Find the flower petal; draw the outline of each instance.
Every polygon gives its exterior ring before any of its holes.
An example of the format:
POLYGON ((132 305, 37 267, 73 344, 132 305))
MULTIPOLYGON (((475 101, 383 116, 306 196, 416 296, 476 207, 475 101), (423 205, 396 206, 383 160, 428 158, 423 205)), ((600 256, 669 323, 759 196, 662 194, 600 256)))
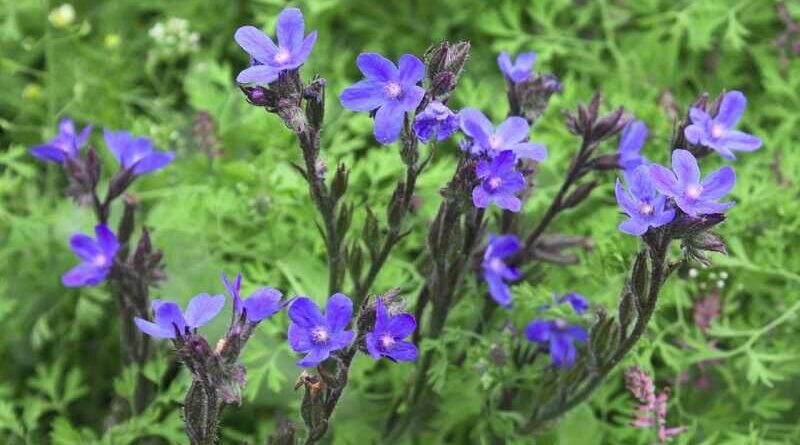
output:
POLYGON ((388 313, 381 297, 377 297, 375 301, 375 321, 373 331, 377 331, 379 332, 388 329, 389 322, 389 318, 388 313))
POLYGON ((418 107, 422 100, 425 94, 425 89, 419 86, 414 85, 406 87, 402 95, 399 99, 399 105, 403 111, 413 111, 418 107))
POLYGON ((735 127, 744 112, 748 101, 742 92, 736 90, 725 93, 720 104, 719 111, 715 117, 714 120, 723 124, 729 129, 735 127))
POLYGON ((138 329, 144 333, 152 337, 157 338, 175 338, 175 334, 174 330, 167 330, 156 324, 138 317, 134 317, 134 321, 138 329))
POLYGON ((113 257, 116 253, 120 245, 115 234, 105 225, 100 224, 100 225, 95 226, 95 232, 98 246, 109 259, 113 259, 113 257))
POLYGON ((512 297, 509 290, 509 286, 501 279, 501 277, 493 273, 486 273, 484 277, 487 283, 490 295, 496 303, 506 308, 511 308, 511 301, 512 297))
POLYGON ((345 328, 352 317, 353 305, 352 301, 345 295, 341 293, 335 293, 328 301, 326 307, 326 315, 327 327, 333 332, 339 331, 345 328))
POLYGON ((330 355, 329 350, 322 348, 315 348, 310 351, 305 357, 297 362, 297 365, 303 367, 313 367, 321 363, 327 359, 330 355))
POLYGON ((500 258, 507 258, 515 254, 522 246, 516 235, 509 234, 500 236, 490 235, 489 238, 489 244, 486 250, 485 257, 500 258))
POLYGON ((465 134, 475 140, 484 148, 488 147, 488 140, 494 131, 493 125, 483 113, 474 108, 465 108, 459 112, 459 116, 461 127, 465 134))
POLYGON ((155 152, 155 151, 135 163, 134 172, 135 174, 140 175, 159 170, 171 163, 174 159, 175 155, 173 152, 155 152))
POLYGON ((528 122, 522 118, 517 116, 513 116, 508 118, 499 125, 495 132, 495 135, 501 138, 503 146, 506 147, 522 142, 528 138, 529 126, 528 122))
POLYGON ((362 80, 346 88, 340 95, 340 102, 345 108, 356 111, 370 111, 378 108, 387 102, 383 90, 382 84, 376 81, 370 80, 362 80))
POLYGON ((635 236, 640 236, 647 232, 649 225, 636 218, 630 218, 619 225, 618 229, 623 232, 635 236))
POLYGON ((267 65, 254 65, 240 72, 236 80, 238 83, 245 84, 268 84, 277 80, 280 70, 267 65))
POLYGON ((402 129, 404 118, 404 111, 397 101, 391 101, 380 107, 375 115, 374 128, 374 135, 377 141, 382 144, 387 145, 397 140, 402 129))
POLYGON ((223 271, 221 278, 224 285, 228 293, 232 300, 234 314, 241 314, 242 304, 240 294, 242 277, 241 273, 237 274, 233 282, 230 281, 223 271))
POLYGON ((387 329, 394 338, 403 339, 412 333, 416 327, 416 321, 413 315, 406 313, 402 313, 390 318, 387 329))
POLYGON ((342 331, 332 334, 331 338, 328 344, 329 350, 333 351, 345 348, 349 346, 353 341, 355 337, 355 332, 351 330, 342 331))
POLYGON ((576 355, 576 351, 575 347, 569 339, 561 336, 555 336, 551 339, 550 344, 549 351, 553 364, 558 367, 569 367, 574 363, 576 355))
POLYGON ((292 53, 291 65, 295 68, 301 65, 305 62, 313 48, 318 35, 317 31, 312 31, 302 42, 302 43, 298 49, 292 53))
POLYGON ((204 325, 211 321, 223 308, 225 301, 224 295, 216 295, 214 296, 204 293, 196 296, 191 299, 184 314, 186 325, 191 328, 196 328, 204 325))
POLYGON ((96 241, 90 237, 84 234, 76 234, 71 236, 69 241, 70 247, 76 255, 84 261, 91 262, 98 256, 103 254, 102 249, 96 241))
POLYGON ((284 8, 278 16, 276 28, 276 34, 279 47, 293 52, 297 50, 302 43, 304 35, 304 21, 302 13, 298 8, 284 8))
POLYGON ((750 152, 750 151, 754 151, 761 147, 762 143, 761 139, 755 136, 739 131, 734 130, 727 132, 720 143, 721 144, 730 150, 750 152))
POLYGON ((489 203, 491 197, 485 190, 482 185, 477 185, 473 190, 472 194, 473 204, 478 208, 486 208, 489 203))
POLYGON ((678 180, 673 172, 663 166, 656 164, 652 164, 648 166, 647 165, 649 174, 654 186, 662 193, 668 196, 674 196, 681 193, 678 183, 678 180))
POLYGON ((405 54, 400 57, 398 64, 398 81, 404 86, 417 84, 425 77, 425 67, 422 61, 412 54, 405 54))
POLYGON ((522 203, 520 199, 513 195, 509 193, 504 193, 502 194, 497 194, 493 196, 493 199, 499 208, 513 212, 520 212, 522 203))
POLYGON ((512 66, 512 62, 509 53, 504 51, 498 55, 497 62, 500 69, 503 72, 507 78, 511 79, 512 66))
POLYGON ((381 82, 396 81, 399 74, 395 64, 381 55, 376 53, 362 53, 357 58, 356 63, 360 70, 367 79, 381 82))
POLYGON ((163 301, 155 310, 155 322, 164 329, 168 329, 173 331, 177 328, 178 332, 183 332, 186 327, 186 322, 179 306, 175 303, 171 301, 163 301))
POLYGON ((621 136, 618 148, 619 152, 626 152, 639 153, 641 150, 646 140, 648 133, 647 125, 642 121, 633 121, 626 125, 621 136))
MULTIPOLYGON (((234 35, 235 40, 243 50, 259 62, 264 63, 273 59, 278 49, 272 40, 256 27, 250 26, 244 26, 237 29, 234 35)), ((251 82, 249 81, 239 81, 242 82, 251 82)))
POLYGON ((108 268, 100 268, 88 263, 81 263, 70 270, 62 276, 62 284, 67 287, 73 287, 92 286, 98 284, 103 281, 108 274, 109 270, 108 268))
POLYGON ((246 312, 248 321, 255 323, 259 322, 266 318, 270 317, 282 309, 281 301, 282 293, 276 289, 269 287, 262 287, 249 296, 243 303, 243 307, 246 312))
POLYGON ((551 321, 535 320, 528 324, 525 328, 524 334, 529 341, 539 343, 543 343, 550 340, 554 322, 551 321))
POLYGON ((695 184, 699 182, 700 178, 700 171, 699 166, 694 156, 687 150, 678 149, 672 152, 672 166, 679 183, 684 185, 689 184, 695 184))
POLYGON ((309 330, 302 327, 294 323, 291 323, 288 329, 288 340, 291 347, 295 352, 307 352, 312 349, 313 344, 309 330))
POLYGON ((325 320, 316 304, 310 299, 306 297, 299 297, 292 302, 288 310, 288 314, 291 320, 299 326, 305 328, 309 329, 317 326, 321 326, 325 324, 325 320))
POLYGON ((716 200, 728 194, 735 184, 736 180, 736 175, 734 169, 728 166, 724 166, 708 175, 702 182, 702 199, 712 200, 716 200))
POLYGON ((625 190, 623 186, 621 181, 617 178, 615 186, 615 196, 618 204, 628 215, 632 216, 638 214, 638 209, 636 204, 629 193, 625 190))
POLYGON ((417 359, 418 353, 417 347, 412 343, 408 342, 399 342, 394 344, 390 350, 385 353, 390 358, 396 361, 414 361, 417 359))
POLYGON ((540 162, 545 161, 548 156, 548 152, 545 146, 537 143, 521 143, 508 147, 514 152, 518 158, 529 159, 540 162))
POLYGON ((43 145, 35 146, 29 149, 29 152, 35 157, 45 161, 61 163, 65 161, 67 156, 65 152, 59 148, 52 145, 47 144, 43 145))
POLYGON ((702 128, 705 128, 707 124, 711 119, 710 115, 700 108, 696 107, 692 107, 689 111, 690 118, 692 123, 702 128))
POLYGON ((695 124, 687 126, 684 131, 684 135, 689 142, 693 144, 700 144, 702 140, 706 133, 703 127, 695 124))
POLYGON ((368 352, 373 359, 378 360, 382 357, 382 352, 379 350, 376 337, 373 332, 368 332, 365 337, 365 345, 368 352))

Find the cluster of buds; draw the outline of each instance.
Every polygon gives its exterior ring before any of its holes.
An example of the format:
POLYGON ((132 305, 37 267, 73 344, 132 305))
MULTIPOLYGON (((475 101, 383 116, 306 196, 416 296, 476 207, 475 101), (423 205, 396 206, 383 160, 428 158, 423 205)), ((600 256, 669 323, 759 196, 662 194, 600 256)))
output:
POLYGON ((547 108, 550 99, 553 94, 561 92, 563 88, 562 84, 553 74, 538 74, 522 82, 514 82, 507 79, 507 93, 510 110, 510 114, 523 117, 532 125, 542 114, 547 108))
POLYGON ((611 138, 620 133, 627 123, 628 119, 624 115, 624 108, 618 107, 608 114, 603 116, 599 116, 599 108, 602 102, 602 95, 598 93, 593 96, 591 101, 588 105, 582 103, 578 105, 577 114, 569 111, 565 113, 566 123, 567 129, 573 134, 581 137, 593 145, 595 145, 604 140, 611 138))
MULTIPOLYGON (((468 41, 452 43, 445 41, 429 48, 425 53, 423 57, 427 67, 427 79, 429 86, 429 100, 437 100, 445 102, 456 87, 458 80, 469 57, 471 46, 468 41)), ((424 101, 419 107, 423 108, 428 104, 424 101)))

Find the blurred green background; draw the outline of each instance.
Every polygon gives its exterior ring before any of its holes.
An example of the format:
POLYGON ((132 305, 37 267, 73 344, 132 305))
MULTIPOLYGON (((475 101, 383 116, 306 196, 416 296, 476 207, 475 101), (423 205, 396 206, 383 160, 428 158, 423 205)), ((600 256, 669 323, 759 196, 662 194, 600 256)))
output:
MULTIPOLYGON (((289 164, 300 156, 293 137, 276 118, 246 104, 234 83, 235 76, 249 61, 231 38, 236 27, 251 23, 272 35, 278 12, 289 4, 299 6, 320 37, 302 74, 319 73, 328 80, 327 125, 323 134, 323 157, 330 166, 340 161, 352 168, 349 201, 370 203, 381 215, 402 168, 394 146, 381 147, 372 139, 369 116, 343 111, 335 96, 360 77, 353 59, 361 51, 376 51, 394 59, 407 52, 421 55, 430 44, 443 40, 471 40, 473 54, 451 105, 478 107, 498 121, 506 114, 504 83, 494 60, 501 50, 538 52, 537 71, 554 73, 565 85, 534 129, 532 139, 547 144, 551 158, 542 166, 537 194, 525 210, 533 225, 553 194, 577 144, 563 126, 560 111, 603 91, 607 109, 620 104, 651 127, 646 156, 665 162, 674 121, 700 93, 739 88, 749 97, 742 128, 764 139, 764 148, 737 159, 736 205, 722 228, 731 256, 714 256, 715 267, 694 273, 686 269, 668 283, 650 331, 629 360, 655 373, 659 385, 673 388, 670 422, 690 427, 674 444, 800 444, 800 349, 798 319, 800 308, 800 208, 797 176, 800 171, 800 43, 800 34, 779 17, 782 3, 765 0, 510 1, 452 0, 175 1, 135 0, 54 2, 26 0, 2 0, 0 7, 0 417, 0 443, 135 443, 148 435, 170 443, 184 443, 177 406, 188 381, 184 374, 143 415, 109 429, 104 426, 110 398, 131 393, 133 373, 119 368, 115 305, 106 288, 64 289, 59 277, 76 262, 66 243, 69 235, 92 227, 92 213, 63 197, 64 178, 60 166, 38 163, 26 152, 29 146, 51 138, 61 117, 152 137, 158 147, 177 151, 176 163, 134 185, 156 245, 165 251, 169 279, 153 295, 185 302, 199 292, 222 292, 219 273, 244 272, 246 291, 265 284, 324 302, 326 279, 323 245, 311 222, 316 218, 303 181, 289 164), (693 322, 692 304, 712 292, 719 293, 723 312, 705 334, 693 322), (699 362, 712 356, 720 360, 704 367, 711 384, 698 388, 699 362)), ((455 368, 440 353, 429 377, 445 403, 423 443, 489 443, 490 437, 507 437, 507 443, 578 444, 652 443, 652 433, 629 427, 633 400, 624 392, 620 370, 584 405, 538 436, 518 436, 512 431, 525 413, 497 410, 490 400, 500 381, 510 377, 489 360, 490 345, 508 342, 508 331, 499 329, 469 344, 467 363, 455 368)), ((508 320, 521 327, 554 292, 579 291, 598 304, 613 308, 637 241, 615 230, 620 220, 613 203, 611 172, 586 205, 556 221, 557 231, 593 237, 595 249, 581 254, 581 264, 565 268, 543 267, 542 279, 516 288, 519 307, 508 320)), ((299 369, 283 339, 287 320, 281 316, 261 327, 244 355, 249 378, 244 405, 226 410, 223 443, 264 443, 279 417, 298 421, 299 395, 290 390, 299 369)), ((338 444, 380 443, 381 424, 393 399, 403 391, 412 366, 377 362, 358 358, 349 389, 335 416, 329 441, 338 444)), ((422 206, 410 223, 415 232, 399 246, 374 288, 375 292, 399 286, 411 297, 420 284, 417 268, 427 223, 439 202, 437 192, 452 172, 458 148, 451 142, 419 181, 422 206)), ((474 287, 454 310, 441 346, 444 351, 471 334, 458 326, 480 314, 482 292, 474 287)), ((166 371, 167 344, 147 370, 155 380, 166 371)), ((786 2, 786 16, 800 21, 800 2, 786 2)), ((224 328, 222 317, 203 332, 215 340, 224 328)), ((116 167, 112 158, 103 152, 106 175, 116 167)), ((723 164, 719 157, 706 160, 704 171, 723 164)), ((104 151, 99 130, 90 141, 104 151)), ((498 327, 507 314, 496 314, 498 327)))

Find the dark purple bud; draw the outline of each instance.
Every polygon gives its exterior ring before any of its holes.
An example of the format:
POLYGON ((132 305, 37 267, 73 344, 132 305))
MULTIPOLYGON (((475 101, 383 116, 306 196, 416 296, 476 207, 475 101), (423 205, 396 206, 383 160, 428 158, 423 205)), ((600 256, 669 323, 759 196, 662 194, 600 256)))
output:
POLYGON ((427 73, 430 86, 430 95, 440 100, 445 99, 457 85, 458 79, 469 57, 470 49, 470 43, 466 41, 451 43, 446 41, 428 48, 424 56, 427 67, 427 73))
POLYGON ((640 313, 642 307, 646 304, 647 296, 647 288, 649 280, 649 269, 647 255, 646 251, 640 251, 635 260, 631 274, 630 283, 630 288, 635 298, 637 313, 640 313))
POLYGON ((128 242, 134 229, 135 216, 135 212, 139 202, 138 197, 133 194, 127 194, 124 198, 124 204, 123 215, 120 221, 118 232, 118 239, 121 245, 126 245, 128 242))
POLYGON ((129 168, 122 168, 115 173, 109 185, 107 199, 109 203, 124 193, 136 178, 133 166, 129 168))
POLYGON ((351 276, 354 282, 357 282, 361 277, 364 261, 364 251, 362 247, 358 244, 354 243, 351 247, 349 252, 347 265, 351 276))
POLYGON ((686 255, 691 258, 697 260, 703 264, 710 265, 710 262, 704 252, 717 252, 727 256, 727 249, 725 243, 719 235, 709 230, 704 230, 693 234, 683 240, 682 247, 686 255))
POLYGON ((306 101, 306 114, 309 122, 315 129, 321 129, 324 118, 325 104, 325 90, 326 80, 318 76, 317 75, 312 82, 305 88, 303 95, 306 101))
POLYGON ((90 147, 87 154, 86 167, 87 174, 90 186, 92 190, 96 187, 99 181, 101 173, 101 164, 100 159, 94 147, 90 147))
POLYGON ((530 79, 522 82, 507 82, 507 93, 512 115, 524 117, 531 125, 542 115, 548 106, 549 100, 554 93, 561 91, 562 87, 561 83, 552 75, 537 75, 530 79))
POLYGON ((594 170, 603 171, 620 169, 623 167, 619 164, 620 156, 618 151, 613 153, 603 154, 592 159, 589 164, 589 168, 594 170))
POLYGON ((493 343, 490 347, 489 352, 489 356, 492 363, 499 367, 503 367, 507 362, 507 354, 501 344, 493 343))
POLYGON ((249 87, 239 86, 249 103, 256 106, 265 107, 271 110, 276 109, 278 101, 278 96, 276 92, 262 87, 249 87))
POLYGON ((624 116, 624 110, 621 106, 612 111, 612 112, 596 121, 592 129, 593 140, 598 141, 612 137, 621 132, 627 123, 627 120, 624 116))
POLYGON ((725 215, 720 213, 702 215, 695 217, 690 216, 680 211, 674 221, 668 226, 669 230, 669 235, 674 238, 685 238, 704 230, 709 229, 721 223, 725 220, 725 215))
POLYGON ((305 114, 301 108, 292 100, 288 99, 280 99, 278 103, 275 111, 289 129, 296 133, 304 133, 308 127, 308 122, 305 114))
POLYGON ((405 187, 405 183, 401 181, 397 185, 393 193, 393 195, 389 203, 387 210, 387 220, 390 228, 399 228, 405 213, 405 200, 404 195, 405 187))
POLYGON ((348 186, 348 181, 349 173, 344 164, 340 163, 338 166, 331 185, 331 196, 334 202, 338 201, 342 197, 346 191, 348 186))
POLYGON ((574 207, 579 204, 588 197, 592 190, 596 187, 598 183, 595 179, 589 182, 582 184, 575 188, 575 190, 566 197, 563 204, 563 208, 569 208, 574 207))

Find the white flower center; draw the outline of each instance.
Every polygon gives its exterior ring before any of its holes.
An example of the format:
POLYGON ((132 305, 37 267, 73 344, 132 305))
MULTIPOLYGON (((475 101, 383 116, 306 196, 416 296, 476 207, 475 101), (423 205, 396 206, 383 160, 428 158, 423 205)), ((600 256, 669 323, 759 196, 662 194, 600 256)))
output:
POLYGON ((503 263, 502 259, 498 258, 494 258, 490 261, 489 265, 490 269, 496 273, 498 273, 502 271, 505 267, 505 263, 503 263))
POLYGON ((645 215, 643 216, 648 216, 652 215, 654 211, 654 207, 648 202, 642 202, 641 204, 640 202, 639 210, 640 214, 645 215))
POLYGON ((390 348, 395 344, 395 340, 391 335, 387 334, 381 337, 380 341, 383 348, 386 349, 390 348))
POLYGON ((719 138, 723 136, 726 130, 725 126, 721 124, 717 123, 713 123, 711 127, 711 135, 715 138, 719 138))
POLYGON ((274 56, 273 58, 274 62, 281 64, 288 62, 291 56, 290 52, 286 49, 282 48, 280 48, 274 56))
POLYGON ((702 186, 698 184, 692 184, 687 187, 685 192, 687 197, 691 199, 695 200, 699 198, 703 190, 702 186))
POLYGON ((385 84, 384 89, 386 96, 390 98, 397 98, 402 92, 402 88, 398 83, 394 82, 389 82, 385 84))
POLYGON ((500 149, 502 145, 502 140, 499 136, 493 135, 491 136, 490 136, 488 140, 489 146, 491 149, 496 150, 500 149))
POLYGON ((317 326, 311 330, 312 341, 317 344, 322 344, 327 342, 330 337, 329 333, 325 327, 321 326, 317 326))
POLYGON ((102 267, 106 265, 107 261, 107 257, 103 254, 100 254, 94 257, 92 262, 95 266, 100 267, 102 267))
POLYGON ((495 190, 501 186, 503 182, 503 180, 499 177, 493 177, 488 180, 488 184, 491 190, 495 190))

